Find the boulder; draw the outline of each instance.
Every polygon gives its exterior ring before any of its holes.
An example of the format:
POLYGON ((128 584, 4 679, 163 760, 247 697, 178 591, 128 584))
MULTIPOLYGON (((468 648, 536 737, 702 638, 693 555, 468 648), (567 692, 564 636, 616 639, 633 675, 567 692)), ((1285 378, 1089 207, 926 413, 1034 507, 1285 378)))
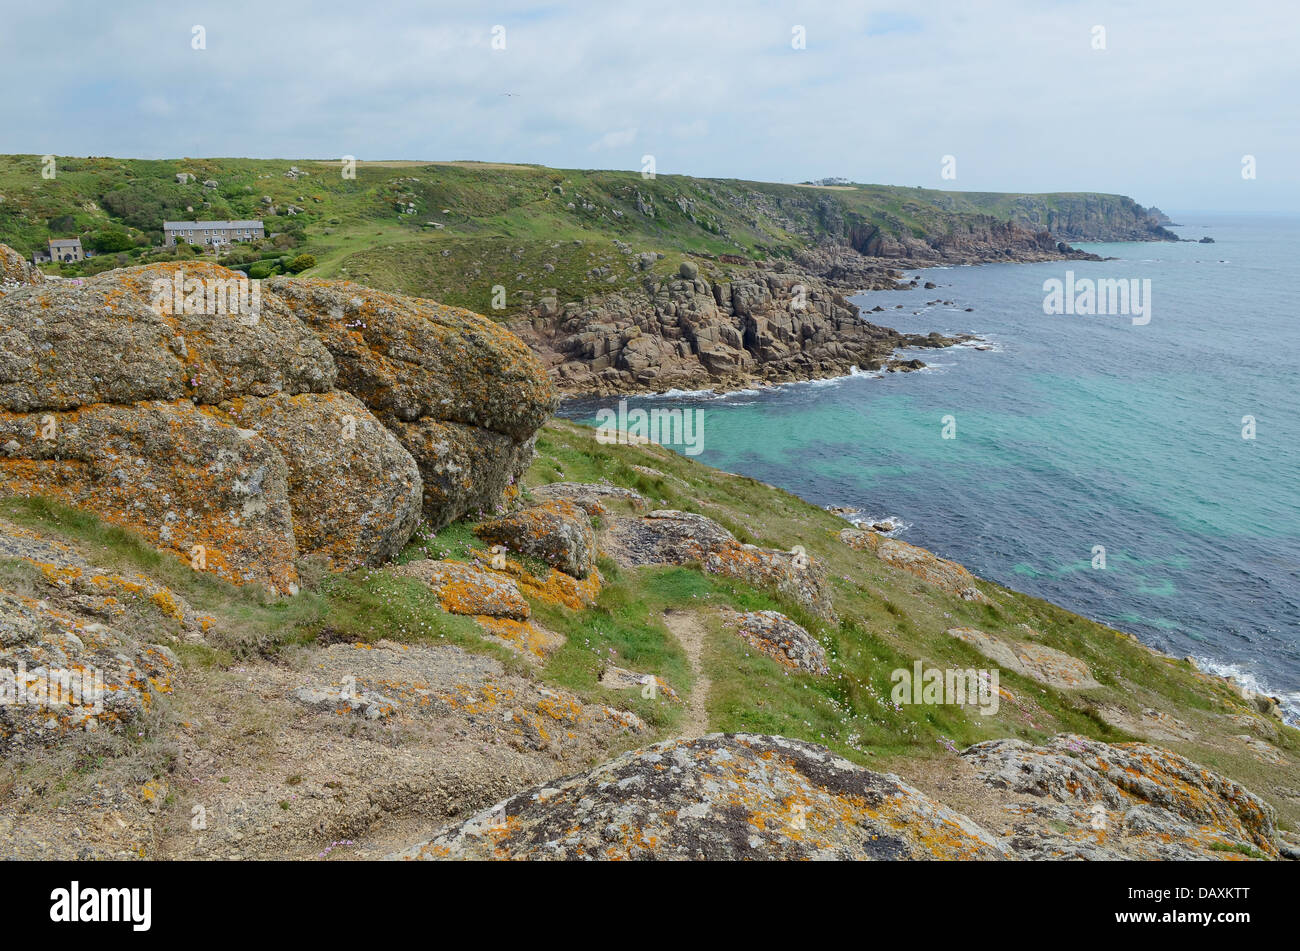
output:
POLYGON ((618 517, 611 520, 605 543, 615 561, 626 567, 660 564, 684 564, 697 561, 705 571, 735 578, 760 588, 770 588, 826 618, 833 618, 829 585, 823 567, 807 555, 739 543, 725 528, 706 516, 673 510, 656 510, 643 517, 618 517))
POLYGON ((21 289, 0 299, 0 406, 19 412, 72 409, 94 403, 130 404, 143 401, 189 399, 200 404, 214 404, 236 396, 328 391, 335 382, 334 364, 321 342, 269 295, 262 294, 255 314, 249 289, 247 306, 239 313, 176 313, 174 294, 165 294, 166 307, 155 307, 155 291, 174 288, 176 279, 205 282, 199 286, 212 292, 215 307, 217 292, 237 289, 244 275, 210 263, 188 262, 149 265, 105 272, 79 283, 51 282, 21 289))
POLYGON ((338 570, 379 564, 396 556, 419 524, 424 489, 416 462, 392 434, 379 423, 359 400, 343 392, 239 398, 221 403, 220 411, 238 426, 255 431, 275 447, 288 468, 289 496, 299 554, 324 554, 338 570))
POLYGON ((1074 735, 1060 735, 1039 747, 1017 739, 990 740, 970 747, 960 755, 975 768, 981 781, 1006 796, 1005 805, 1012 828, 1004 841, 1011 852, 1022 858, 1151 859, 1181 860, 1234 857, 1244 850, 1266 857, 1277 857, 1274 808, 1239 784, 1169 751, 1140 743, 1109 744, 1074 735))
POLYGON ((498 507, 504 494, 532 460, 532 437, 556 406, 557 396, 540 363, 517 337, 483 316, 430 301, 387 294, 349 282, 278 278, 267 281, 267 289, 318 335, 338 365, 338 386, 359 398, 398 438, 419 464, 425 487, 424 516, 435 530, 470 512, 498 507))
POLYGON ((841 541, 858 551, 870 551, 885 562, 915 575, 928 583, 964 600, 986 603, 990 600, 976 585, 976 578, 962 565, 941 558, 922 548, 870 531, 858 529, 843 529, 839 535, 841 541))
POLYGON ((6 245, 0 244, 0 297, 25 286, 43 284, 45 279, 43 272, 29 262, 16 251, 6 245))
POLYGON ((151 543, 197 563, 235 583, 260 582, 286 593, 295 590, 294 558, 300 553, 324 554, 339 569, 381 562, 401 549, 423 513, 435 530, 461 515, 499 509, 533 454, 533 435, 553 405, 554 393, 542 370, 521 342, 479 315, 342 283, 280 281, 283 296, 235 271, 197 261, 163 263, 106 272, 82 281, 44 281, 2 245, 4 268, 28 281, 0 297, 0 492, 49 495, 139 532, 151 543))
POLYGON ((587 577, 593 566, 595 554, 595 539, 589 515, 571 501, 558 499, 529 507, 509 515, 486 522, 475 528, 479 537, 492 544, 500 544, 515 552, 537 557, 553 567, 579 579, 587 577))
POLYGON ((737 627, 737 634, 753 647, 788 668, 820 675, 829 674, 824 648, 808 631, 781 613, 771 610, 733 613, 730 619, 737 627))
POLYGON ((671 740, 622 755, 587 772, 526 789, 434 835, 431 839, 388 857, 401 860, 623 859, 800 860, 997 859, 1004 853, 993 837, 964 817, 931 800, 896 777, 866 770, 814 744, 778 737, 740 733, 671 740))
POLYGON ((137 532, 152 545, 235 584, 258 583, 285 594, 296 591, 296 545, 285 462, 270 442, 255 433, 224 422, 184 400, 173 403, 149 402, 126 405, 94 404, 76 410, 45 413, 17 413, 0 410, 0 495, 42 495, 96 513, 99 517, 137 532))

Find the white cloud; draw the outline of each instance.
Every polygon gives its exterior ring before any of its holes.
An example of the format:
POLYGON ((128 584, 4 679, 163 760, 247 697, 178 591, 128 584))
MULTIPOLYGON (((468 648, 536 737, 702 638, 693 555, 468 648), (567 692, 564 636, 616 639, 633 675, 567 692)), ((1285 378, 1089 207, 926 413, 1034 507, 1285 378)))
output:
POLYGON ((582 166, 597 152, 655 153, 661 171, 781 181, 836 174, 860 180, 986 190, 1116 190, 1167 208, 1300 209, 1300 66, 1291 47, 1300 25, 1300 7, 1242 0, 1227 8, 1213 0, 1066 3, 1008 0, 995 6, 940 0, 915 17, 903 3, 866 10, 834 0, 803 0, 790 10, 737 1, 534 6, 521 0, 501 0, 486 14, 469 5, 402 0, 369 7, 346 0, 230 0, 201 13, 134 0, 94 5, 50 0, 10 11, 0 40, 0 83, 13 92, 0 131, 0 151, 159 157, 182 155, 450 157, 582 166), (1258 156, 1261 178, 1243 185, 1238 170, 1244 152, 1258 156), (958 157, 959 179, 946 183, 938 177, 944 154, 958 157), (207 50, 190 49, 194 20, 206 27, 207 50), (1107 50, 1090 49, 1093 25, 1107 27, 1107 50), (805 26, 806 49, 790 48, 793 25, 805 26), (506 49, 491 49, 491 28, 506 27, 506 49), (177 131, 176 115, 211 117, 177 131))
POLYGON ((637 128, 629 128, 622 130, 607 132, 588 147, 592 150, 603 149, 614 149, 628 146, 636 139, 637 128))

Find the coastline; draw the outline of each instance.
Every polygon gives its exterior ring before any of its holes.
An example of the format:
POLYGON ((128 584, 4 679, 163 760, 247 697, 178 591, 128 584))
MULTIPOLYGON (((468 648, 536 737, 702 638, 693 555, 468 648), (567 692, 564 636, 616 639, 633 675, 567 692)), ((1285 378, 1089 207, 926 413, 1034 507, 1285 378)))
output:
POLYGON ((872 322, 869 317, 888 313, 883 307, 867 308, 849 299, 875 291, 932 290, 938 285, 924 279, 924 271, 988 264, 1107 259, 1063 244, 1064 250, 959 255, 941 260, 870 258, 840 247, 830 256, 838 264, 810 271, 781 260, 772 266, 709 272, 693 261, 683 261, 676 277, 663 282, 648 278, 639 294, 622 292, 571 304, 550 316, 531 312, 506 322, 538 354, 565 402, 613 396, 648 397, 710 392, 721 395, 794 383, 847 378, 856 374, 924 369, 924 363, 899 360, 902 349, 937 350, 983 341, 977 334, 905 333, 872 322), (854 254, 855 281, 833 277, 845 254, 854 254), (904 270, 915 274, 905 281, 904 270))

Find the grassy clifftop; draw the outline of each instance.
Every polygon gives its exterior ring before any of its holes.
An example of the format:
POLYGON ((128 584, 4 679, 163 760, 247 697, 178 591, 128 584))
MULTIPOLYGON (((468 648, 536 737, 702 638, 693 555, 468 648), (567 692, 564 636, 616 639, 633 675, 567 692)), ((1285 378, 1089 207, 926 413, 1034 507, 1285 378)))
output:
MULTIPOLYGON (((160 555, 122 530, 40 501, 8 500, 0 510, 4 519, 81 546, 99 564, 150 575, 209 618, 205 644, 177 643, 179 687, 143 734, 153 737, 177 721, 204 721, 213 689, 235 675, 259 687, 290 658, 331 645, 398 643, 404 651, 448 644, 504 662, 509 672, 584 703, 632 711, 656 738, 718 730, 782 735, 821 744, 854 762, 895 772, 923 788, 940 788, 959 761, 956 751, 980 740, 1011 737, 1037 745, 1063 733, 1113 742, 1142 738, 1230 776, 1272 803, 1284 830, 1300 826, 1300 806, 1291 791, 1300 785, 1300 733, 1262 714, 1227 683, 1176 659, 1153 653, 1130 637, 1038 599, 980 580, 988 601, 968 600, 886 559, 843 543, 843 520, 772 486, 709 468, 659 447, 602 445, 583 427, 554 420, 540 433, 537 458, 523 483, 524 502, 540 486, 557 481, 612 484, 640 493, 648 504, 703 514, 731 531, 739 541, 785 551, 801 546, 826 571, 835 618, 819 615, 775 591, 712 572, 699 563, 628 568, 603 555, 592 599, 568 600, 545 586, 525 586, 534 623, 561 636, 563 644, 541 658, 516 655, 460 617, 448 614, 426 585, 394 568, 318 576, 298 598, 267 604, 160 555), (1001 667, 1001 702, 993 713, 954 703, 897 703, 893 696, 897 670, 1001 667), (785 667, 736 634, 732 611, 779 611, 803 625, 824 648, 830 673, 819 675, 785 667), (994 640, 1059 652, 1086 665, 1087 679, 1072 685, 1051 684, 996 663, 950 631, 975 628, 994 640), (611 684, 601 676, 613 665, 656 675, 668 689, 650 697, 635 683, 611 684)), ((397 562, 433 557, 486 565, 492 556, 469 519, 434 534, 418 533, 397 562)), ((44 582, 26 561, 0 562, 9 588, 29 583, 34 596, 44 582)), ((641 516, 616 498, 596 520, 598 535, 615 520, 641 516)), ((170 618, 151 615, 143 606, 139 617, 149 636, 168 643, 170 618)), ((268 707, 259 730, 271 730, 279 708, 268 707)), ((503 791, 492 786, 475 795, 486 803, 503 791)), ((126 742, 111 756, 137 757, 126 742)))
POLYGON ((1158 236, 1158 219, 1124 196, 1085 194, 1024 195, 941 191, 878 185, 818 187, 666 175, 646 180, 639 172, 562 170, 537 166, 463 162, 363 162, 346 178, 340 161, 225 159, 146 160, 56 157, 50 178, 40 155, 0 155, 0 240, 28 256, 50 237, 81 235, 86 242, 107 232, 126 235, 101 265, 139 263, 148 245, 161 242, 161 221, 169 219, 262 218, 268 233, 282 234, 259 249, 241 248, 232 263, 246 267, 258 258, 275 268, 290 254, 309 253, 318 261, 312 274, 353 279, 382 289, 415 294, 499 316, 511 315, 552 290, 562 301, 620 288, 645 278, 637 253, 667 254, 649 270, 665 269, 683 254, 737 255, 756 260, 787 256, 824 241, 875 254, 883 242, 941 240, 948 235, 977 233, 999 222, 1013 222, 1030 230, 1050 230, 1064 240, 1158 236), (506 288, 505 307, 493 307, 493 287, 506 288))

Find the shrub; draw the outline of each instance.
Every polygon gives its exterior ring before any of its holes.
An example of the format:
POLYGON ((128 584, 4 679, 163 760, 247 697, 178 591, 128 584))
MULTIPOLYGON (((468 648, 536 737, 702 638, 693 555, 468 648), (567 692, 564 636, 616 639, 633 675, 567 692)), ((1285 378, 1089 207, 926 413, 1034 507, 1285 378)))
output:
POLYGON ((135 244, 134 240, 125 232, 118 230, 104 230, 91 235, 87 241, 90 248, 100 253, 111 253, 123 251, 133 248, 135 244))
POLYGON ((310 254, 300 254, 294 258, 286 265, 286 269, 291 273, 296 274, 300 273, 316 265, 316 260, 314 256, 310 254))

